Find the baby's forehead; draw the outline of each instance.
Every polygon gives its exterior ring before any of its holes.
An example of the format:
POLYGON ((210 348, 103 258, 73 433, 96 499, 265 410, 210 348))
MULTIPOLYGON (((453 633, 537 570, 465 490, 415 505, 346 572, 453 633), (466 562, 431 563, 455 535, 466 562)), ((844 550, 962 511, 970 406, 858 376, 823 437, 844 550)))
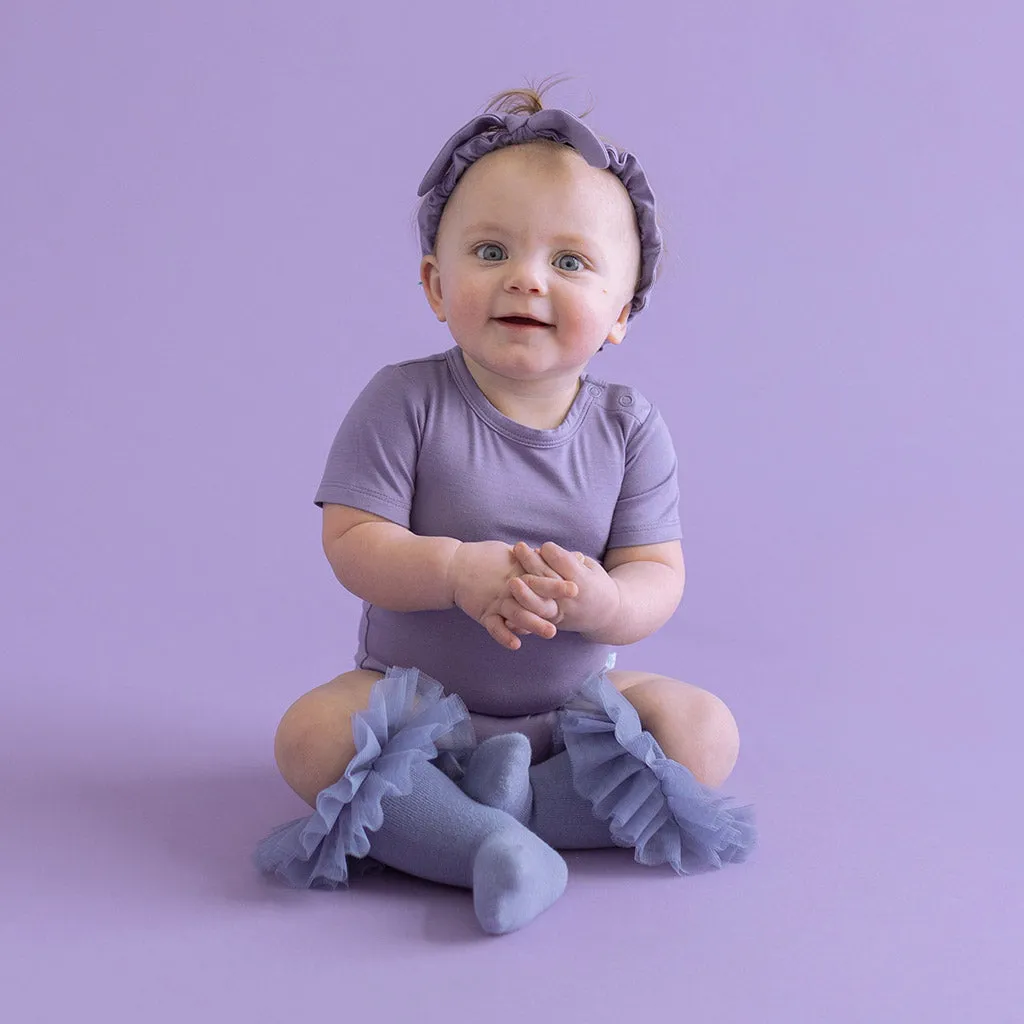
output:
POLYGON ((601 225, 635 227, 635 216, 629 194, 618 177, 609 170, 591 167, 575 150, 560 144, 540 145, 532 143, 507 147, 488 154, 467 169, 453 196, 466 219, 476 220, 486 217, 514 222, 523 220, 525 213, 521 205, 535 198, 553 220, 577 222, 580 230, 601 225))
POLYGON ((610 195, 619 193, 628 200, 628 193, 617 176, 607 169, 593 167, 577 152, 570 147, 556 143, 533 142, 501 148, 488 154, 470 166, 463 178, 478 181, 528 179, 532 188, 562 190, 568 188, 581 189, 588 193, 610 195))

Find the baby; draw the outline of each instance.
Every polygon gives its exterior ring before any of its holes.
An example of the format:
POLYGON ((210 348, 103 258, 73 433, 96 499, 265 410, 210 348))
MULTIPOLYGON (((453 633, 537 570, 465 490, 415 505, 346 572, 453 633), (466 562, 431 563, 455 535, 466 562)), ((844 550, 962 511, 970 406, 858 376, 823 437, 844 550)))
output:
POLYGON ((359 395, 335 437, 315 501, 323 510, 323 549, 340 583, 363 600, 356 668, 298 698, 281 720, 274 748, 281 773, 315 813, 273 831, 256 850, 258 866, 297 886, 343 886, 352 869, 387 866, 437 882, 471 889, 478 922, 491 935, 517 930, 550 906, 565 889, 568 869, 558 850, 616 846, 633 848, 640 864, 668 864, 680 874, 745 858, 756 841, 750 808, 732 808, 714 789, 729 776, 738 754, 737 726, 722 700, 692 685, 644 671, 614 671, 614 647, 635 643, 660 628, 679 606, 684 582, 674 447, 658 410, 635 389, 589 376, 587 363, 606 344, 619 345, 649 296, 662 250, 653 195, 636 157, 611 147, 568 111, 543 108, 538 91, 501 93, 489 106, 508 109, 474 118, 447 142, 420 186, 421 281, 428 304, 456 342, 448 351, 384 367, 359 395))

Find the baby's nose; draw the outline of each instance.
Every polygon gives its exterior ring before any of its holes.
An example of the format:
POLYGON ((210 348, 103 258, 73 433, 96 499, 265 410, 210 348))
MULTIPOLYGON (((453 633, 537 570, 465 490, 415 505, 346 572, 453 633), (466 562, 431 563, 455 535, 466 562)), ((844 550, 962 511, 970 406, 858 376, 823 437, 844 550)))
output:
POLYGON ((545 292, 547 287, 547 278, 545 266, 534 260, 517 260, 508 262, 506 277, 506 288, 534 292, 545 292))

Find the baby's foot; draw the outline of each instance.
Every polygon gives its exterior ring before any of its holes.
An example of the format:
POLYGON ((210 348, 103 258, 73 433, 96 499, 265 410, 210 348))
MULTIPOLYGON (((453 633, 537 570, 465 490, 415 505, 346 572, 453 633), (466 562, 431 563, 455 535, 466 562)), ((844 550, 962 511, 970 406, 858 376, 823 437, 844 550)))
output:
POLYGON ((564 892, 568 877, 567 863, 556 851, 527 829, 516 827, 494 833, 483 842, 476 854, 473 865, 473 898, 476 915, 483 929, 490 934, 505 934, 523 927, 554 903, 564 892))
POLYGON ((528 823, 532 808, 532 792, 529 773, 532 753, 529 738, 523 733, 507 733, 494 736, 480 744, 470 757, 461 784, 465 793, 478 802, 505 811, 524 824, 528 823))

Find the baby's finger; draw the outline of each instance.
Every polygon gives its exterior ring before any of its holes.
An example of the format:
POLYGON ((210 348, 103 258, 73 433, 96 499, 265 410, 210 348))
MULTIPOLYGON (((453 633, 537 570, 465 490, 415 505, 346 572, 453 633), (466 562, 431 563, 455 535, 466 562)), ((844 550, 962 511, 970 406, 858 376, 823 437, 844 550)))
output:
MULTIPOLYGON (((517 602, 525 609, 539 616, 551 620, 558 612, 557 600, 547 599, 530 585, 523 576, 510 581, 509 586, 510 592, 517 602)), ((545 577, 530 577, 531 580, 542 581, 546 583, 561 583, 565 581, 549 580, 545 577)))
POLYGON ((557 631, 553 623, 547 619, 537 615, 520 606, 514 598, 509 598, 502 602, 500 611, 505 621, 513 626, 517 626, 539 636, 549 639, 555 636, 557 631))
POLYGON ((528 574, 516 579, 541 597, 555 600, 578 597, 579 592, 579 585, 573 581, 528 574))
POLYGON ((537 594, 537 588, 549 590, 554 596, 546 602, 546 607, 544 611, 535 613, 555 625, 561 623, 565 617, 565 613, 558 601, 578 595, 578 588, 575 584, 559 579, 550 579, 546 577, 525 576, 519 578, 519 584, 537 594), (534 586, 528 585, 531 580, 534 586))
POLYGON ((503 616, 495 613, 484 615, 481 623, 493 639, 502 646, 512 651, 518 650, 521 646, 521 640, 510 631, 503 616))
POLYGON ((547 564, 556 571, 563 579, 572 580, 586 569, 585 556, 580 552, 573 552, 561 547, 553 542, 548 541, 541 547, 541 554, 547 564))
POLYGON ((547 563, 539 552, 523 542, 519 542, 515 545, 513 550, 516 557, 527 573, 554 578, 560 578, 558 573, 547 563))
POLYGON ((527 573, 516 578, 538 596, 548 598, 553 601, 563 601, 567 598, 580 597, 580 585, 569 580, 563 580, 560 576, 556 579, 552 577, 539 577, 527 573))

